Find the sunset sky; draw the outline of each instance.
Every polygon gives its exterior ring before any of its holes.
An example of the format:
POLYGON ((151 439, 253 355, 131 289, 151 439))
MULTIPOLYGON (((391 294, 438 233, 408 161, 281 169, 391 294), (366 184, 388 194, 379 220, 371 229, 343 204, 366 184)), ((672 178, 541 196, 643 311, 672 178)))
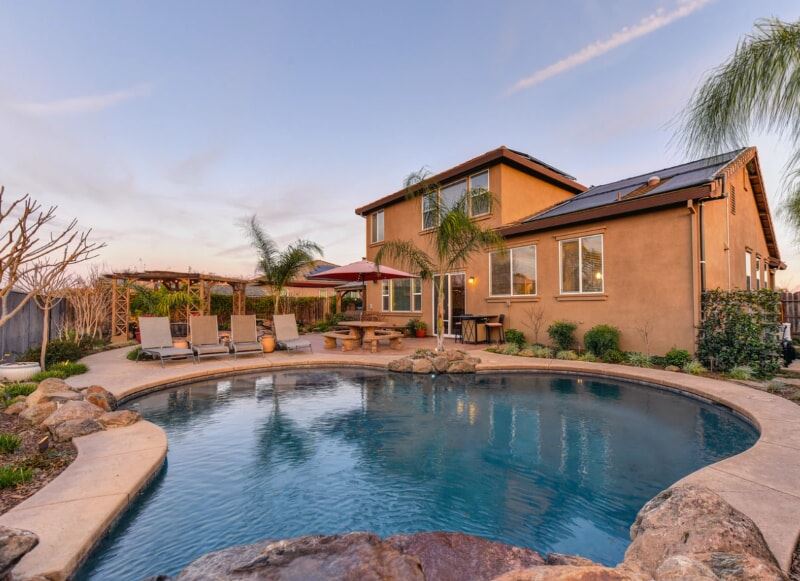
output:
MULTIPOLYGON (((99 260, 108 268, 186 268, 229 275, 252 275, 254 259, 239 224, 254 212, 280 243, 306 237, 323 244, 326 259, 345 264, 364 254, 364 225, 353 208, 399 188, 405 175, 423 166, 438 171, 503 144, 529 153, 572 174, 587 185, 604 183, 687 160, 672 140, 675 118, 706 71, 723 61, 759 17, 800 18, 798 1, 707 0, 528 2, 342 2, 6 2, 0 9, 0 180, 9 194, 29 193, 45 204, 58 204, 60 219, 76 217, 108 245, 99 260)), ((770 136, 753 135, 750 144, 758 146, 773 210, 778 205, 782 169, 790 149, 770 136)), ((784 224, 777 220, 781 252, 791 268, 777 282, 800 288, 800 254, 784 224)))

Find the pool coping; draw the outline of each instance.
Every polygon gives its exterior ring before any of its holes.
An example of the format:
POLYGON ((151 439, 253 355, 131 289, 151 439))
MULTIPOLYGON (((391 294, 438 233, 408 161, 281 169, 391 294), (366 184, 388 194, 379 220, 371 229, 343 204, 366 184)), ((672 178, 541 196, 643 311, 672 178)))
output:
MULTIPOLYGON (((675 391, 728 407, 760 430, 757 442, 744 452, 693 472, 679 481, 707 486, 755 522, 784 572, 789 570, 800 533, 800 406, 783 398, 736 383, 667 371, 587 362, 535 359, 480 353, 484 362, 478 365, 478 373, 540 371, 619 379, 675 391)), ((104 534, 164 464, 168 442, 162 429, 144 420, 131 427, 105 431, 75 439, 79 457, 59 476, 27 500, 0 516, 1 525, 31 530, 40 536, 40 544, 13 569, 16 576, 46 575, 52 579, 67 579, 74 573, 104 534)), ((331 357, 297 354, 290 359, 270 360, 269 356, 233 362, 229 360, 208 360, 201 366, 165 367, 159 377, 125 386, 106 385, 122 402, 156 391, 202 380, 262 371, 330 367, 386 370, 388 359, 362 354, 331 357)), ((102 374, 94 374, 90 382, 102 385, 102 374)), ((88 357, 86 363, 99 356, 109 357, 108 352, 88 357)), ((74 376, 70 383, 81 384, 81 376, 74 376)), ((153 362, 141 362, 133 365, 158 366, 153 362)), ((124 352, 118 363, 124 365, 124 352)))

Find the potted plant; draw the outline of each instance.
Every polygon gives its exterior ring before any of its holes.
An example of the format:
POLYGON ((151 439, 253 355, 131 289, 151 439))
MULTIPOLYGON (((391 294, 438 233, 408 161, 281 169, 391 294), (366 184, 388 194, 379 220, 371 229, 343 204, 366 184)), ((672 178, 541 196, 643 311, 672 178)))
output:
POLYGON ((270 334, 264 334, 261 338, 262 349, 264 353, 271 353, 275 351, 276 346, 275 337, 270 334))
POLYGON ((427 327, 426 323, 418 320, 416 324, 415 335, 418 338, 423 338, 427 336, 427 327))

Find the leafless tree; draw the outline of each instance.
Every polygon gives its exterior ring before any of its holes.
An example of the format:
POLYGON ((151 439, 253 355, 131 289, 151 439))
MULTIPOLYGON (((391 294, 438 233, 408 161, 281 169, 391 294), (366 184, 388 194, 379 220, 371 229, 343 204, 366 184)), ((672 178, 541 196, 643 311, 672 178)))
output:
POLYGON ((95 258, 96 252, 106 245, 89 241, 91 230, 82 231, 78 229, 77 221, 73 220, 65 226, 56 222, 55 206, 45 208, 28 195, 7 202, 4 188, 0 186, 0 326, 4 325, 34 297, 60 277, 73 265, 95 258), (11 309, 8 299, 12 290, 18 290, 25 278, 33 282, 24 287, 25 297, 11 309))
POLYGON ((52 310, 64 297, 71 282, 71 276, 57 264, 52 264, 45 262, 32 263, 31 267, 25 270, 19 285, 26 290, 31 289, 37 289, 33 297, 38 306, 43 311, 43 325, 40 355, 40 365, 43 371, 46 367, 46 353, 50 335, 50 323, 52 310))
POLYGON ((523 316, 522 325, 530 330, 534 340, 532 343, 539 344, 539 336, 544 324, 544 319, 545 311, 543 306, 539 305, 530 305, 523 312, 523 316))
POLYGON ((642 322, 635 328, 640 337, 645 347, 645 355, 651 355, 650 344, 650 338, 653 328, 651 321, 647 320, 642 322))
POLYGON ((99 268, 93 267, 85 277, 74 277, 73 284, 66 290, 67 310, 65 319, 59 330, 59 334, 62 339, 68 339, 80 342, 84 338, 97 339, 102 338, 106 326, 109 320, 112 295, 111 286, 108 280, 103 278, 99 268))

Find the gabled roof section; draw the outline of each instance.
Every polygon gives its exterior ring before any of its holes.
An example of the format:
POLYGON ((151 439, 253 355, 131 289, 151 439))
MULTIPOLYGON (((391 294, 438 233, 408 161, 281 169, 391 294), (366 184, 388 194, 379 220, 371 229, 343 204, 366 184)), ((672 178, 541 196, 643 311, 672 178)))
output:
POLYGON ((716 183, 746 165, 757 205, 762 226, 771 258, 781 260, 755 147, 749 147, 654 171, 610 183, 592 187, 563 202, 527 218, 518 223, 501 229, 503 235, 508 236, 566 225, 592 221, 715 196, 727 195, 727 191, 723 191, 724 183, 716 183))
MULTIPOLYGON (((574 177, 530 155, 509 148, 504 145, 430 177, 419 185, 420 189, 433 184, 444 184, 449 181, 460 178, 498 163, 505 163, 519 170, 561 187, 573 193, 583 192, 587 188, 576 181, 574 177)), ((356 209, 357 214, 363 216, 371 212, 406 198, 409 192, 404 188, 356 209)))

